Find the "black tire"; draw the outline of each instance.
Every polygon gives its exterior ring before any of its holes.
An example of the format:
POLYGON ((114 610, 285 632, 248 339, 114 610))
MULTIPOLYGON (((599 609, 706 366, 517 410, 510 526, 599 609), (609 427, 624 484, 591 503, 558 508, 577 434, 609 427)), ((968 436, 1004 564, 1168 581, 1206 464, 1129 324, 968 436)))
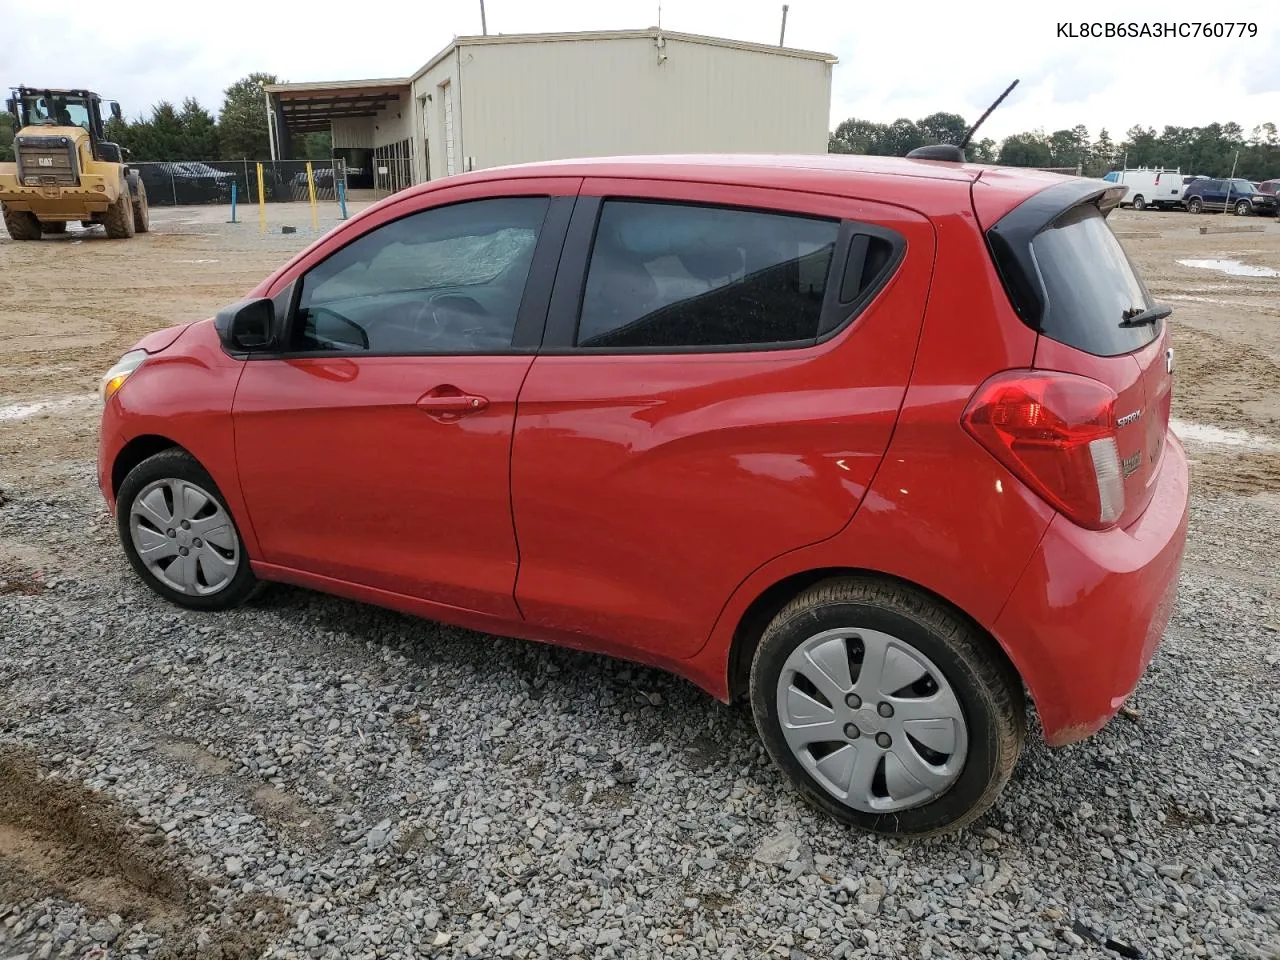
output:
POLYGON ((258 582, 251 570, 247 551, 223 496, 206 470, 191 455, 180 449, 168 449, 154 455, 140 463, 127 474, 118 491, 116 515, 118 533, 128 559, 135 572, 156 593, 175 604, 192 609, 209 611, 230 609, 240 605, 255 592, 258 582), (138 494, 152 482, 168 479, 179 480, 197 485, 214 498, 230 520, 238 548, 238 564, 235 573, 228 584, 216 593, 201 595, 186 594, 174 589, 156 577, 139 556, 129 529, 131 509, 138 494))
POLYGON ((42 232, 40 221, 31 211, 18 211, 12 210, 6 205, 0 204, 4 221, 7 231, 12 239, 20 241, 40 240, 42 232))
POLYGON ((919 837, 957 830, 980 816, 995 802, 1013 772, 1025 738, 1025 703, 1019 678, 991 639, 957 613, 921 590, 864 576, 826 580, 797 595, 772 621, 755 649, 750 676, 750 695, 757 726, 768 753, 809 803, 843 821, 878 834, 919 837), (883 813, 860 811, 839 801, 808 772, 787 743, 778 716, 778 684, 786 660, 801 643, 826 630, 851 627, 885 632, 932 660, 950 685, 963 711, 968 737, 968 752, 959 775, 943 793, 919 806, 883 813))
POLYGON ((135 233, 142 234, 149 232, 149 209, 145 185, 139 180, 136 185, 138 190, 132 201, 135 233))
POLYGON ((1142 211, 1146 209, 1147 204, 1143 195, 1138 195, 1133 199, 1132 204, 1133 208, 1137 211, 1142 211))
POLYGON ((105 215, 104 221, 107 237, 113 239, 123 239, 133 237, 135 232, 133 210, 130 195, 126 185, 115 202, 110 205, 105 215))
POLYGON ((1198 197, 1193 197, 1188 200, 1186 204, 1188 212, 1194 214, 1198 214, 1202 213, 1204 208, 1202 200, 1198 197))
POLYGON ((67 225, 66 221, 41 221, 40 226, 43 234, 57 235, 66 233, 67 225))
POLYGON ((1252 214, 1252 206, 1250 202, 1246 200, 1236 202, 1234 209, 1235 216, 1248 216, 1252 214))

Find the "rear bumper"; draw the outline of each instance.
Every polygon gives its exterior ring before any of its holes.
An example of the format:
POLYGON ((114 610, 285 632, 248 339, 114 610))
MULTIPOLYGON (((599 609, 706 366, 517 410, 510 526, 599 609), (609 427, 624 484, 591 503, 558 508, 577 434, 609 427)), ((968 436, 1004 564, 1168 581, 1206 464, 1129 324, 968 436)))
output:
POLYGON ((1129 697, 1154 653, 1172 613, 1185 541, 1189 508, 1187 462, 1182 446, 1170 431, 1153 499, 1140 518, 1127 528, 1088 532, 1059 515, 1054 519, 994 626, 994 633, 1011 656, 1035 702, 1049 745, 1062 745, 1085 738, 1105 725, 1129 697))

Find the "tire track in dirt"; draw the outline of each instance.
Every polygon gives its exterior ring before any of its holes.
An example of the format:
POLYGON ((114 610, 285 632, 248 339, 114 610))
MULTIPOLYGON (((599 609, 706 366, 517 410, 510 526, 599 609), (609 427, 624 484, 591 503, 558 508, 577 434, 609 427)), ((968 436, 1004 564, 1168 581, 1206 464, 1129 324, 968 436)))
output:
POLYGON ((94 916, 116 915, 164 937, 165 947, 160 956, 174 960, 250 960, 261 955, 269 937, 284 921, 281 908, 263 896, 244 897, 227 907, 214 903, 207 882, 184 874, 175 864, 163 833, 132 827, 115 804, 100 793, 45 773, 28 750, 0 745, 0 903, 20 903, 54 895, 80 903, 94 916), (201 919, 218 913, 232 922, 206 925, 201 919), (270 920, 251 928, 251 918, 265 910, 270 920))

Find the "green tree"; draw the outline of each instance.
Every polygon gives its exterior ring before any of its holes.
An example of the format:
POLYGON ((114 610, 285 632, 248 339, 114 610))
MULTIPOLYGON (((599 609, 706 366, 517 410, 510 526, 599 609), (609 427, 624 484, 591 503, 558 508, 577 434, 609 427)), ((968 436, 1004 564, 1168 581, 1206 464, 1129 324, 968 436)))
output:
POLYGON ((971 141, 966 148, 966 157, 970 162, 988 164, 995 164, 997 156, 997 143, 989 137, 978 141, 971 141))
POLYGON ((332 138, 330 133, 326 131, 295 135, 291 139, 291 154, 293 158, 300 160, 323 161, 332 162, 332 138))
POLYGON ((218 132, 221 154, 224 159, 238 159, 261 160, 270 156, 270 143, 265 98, 263 86, 278 82, 274 74, 254 72, 224 90, 224 100, 218 120, 218 132))
POLYGON ((9 112, 0 112, 0 162, 12 162, 15 158, 13 146, 16 131, 14 118, 9 112))
POLYGON ((1115 155, 1116 149, 1106 128, 1101 128, 1097 140, 1093 143, 1090 150, 1089 159, 1085 166, 1086 176, 1100 177, 1113 168, 1115 161, 1115 155))
POLYGON ((1037 167, 1053 166, 1053 156, 1050 146, 1042 132, 1014 134, 1002 142, 998 156, 998 162, 1003 165, 1037 167))
POLYGON ((927 144, 941 143, 958 144, 968 130, 968 125, 962 116, 953 113, 937 112, 916 122, 916 128, 927 144))
POLYGON ((215 119, 195 98, 188 97, 184 100, 179 119, 182 129, 181 156, 177 159, 196 160, 211 160, 219 155, 219 145, 218 130, 215 119))
POLYGON ((878 152, 878 147, 884 138, 884 126, 873 122, 850 118, 840 123, 829 139, 829 153, 870 154, 878 152))
POLYGON ((909 151, 926 143, 925 135, 914 121, 904 118, 899 118, 885 129, 879 151, 880 155, 904 157, 909 151))
MULTIPOLYGON (((1081 124, 1046 135, 1043 131, 1025 132, 1007 138, 998 145, 991 138, 968 144, 965 152, 972 162, 1042 167, 1080 167, 1085 175, 1099 177, 1126 162, 1129 167, 1150 166, 1181 170, 1185 174, 1229 175, 1234 163, 1237 177, 1255 180, 1280 178, 1280 135, 1274 122, 1259 124, 1247 134, 1239 124, 1229 121, 1198 127, 1167 126, 1157 135, 1155 128, 1135 124, 1118 144, 1105 129, 1100 130, 1096 141, 1091 142, 1087 126, 1081 124)), ((939 112, 915 121, 900 119, 889 125, 853 118, 841 122, 829 136, 829 152, 900 156, 923 143, 956 142, 965 128, 965 121, 958 115, 939 112)))
POLYGON ((873 150, 884 139, 884 125, 850 117, 839 125, 829 138, 826 150, 832 154, 872 154, 873 150))
POLYGON ((1086 127, 1078 126, 1069 130, 1065 129, 1056 131, 1048 137, 1048 143, 1052 157, 1051 165, 1061 167, 1075 167, 1082 165, 1090 144, 1086 127))
POLYGON ((1127 167, 1152 166, 1157 157, 1158 145, 1154 128, 1145 128, 1136 124, 1127 131, 1125 140, 1121 146, 1121 151, 1124 157, 1124 162, 1127 167))

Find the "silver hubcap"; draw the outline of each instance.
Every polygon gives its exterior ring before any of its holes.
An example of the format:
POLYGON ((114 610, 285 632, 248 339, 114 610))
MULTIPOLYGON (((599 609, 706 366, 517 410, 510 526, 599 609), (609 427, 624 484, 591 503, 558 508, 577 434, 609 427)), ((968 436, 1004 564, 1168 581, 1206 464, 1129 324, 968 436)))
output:
POLYGON ((777 707, 783 734, 794 756, 830 795, 855 810, 874 813, 898 811, 928 803, 950 788, 963 769, 967 751, 967 727, 961 706, 945 676, 927 656, 894 636, 874 630, 838 629, 817 634, 796 647, 785 663, 778 682, 777 707))
POLYGON ((211 595, 225 588, 235 576, 239 561, 239 540, 229 517, 212 495, 195 484, 177 479, 164 479, 147 484, 134 500, 130 509, 129 526, 133 546, 147 568, 162 583, 179 592, 194 595, 211 595))

